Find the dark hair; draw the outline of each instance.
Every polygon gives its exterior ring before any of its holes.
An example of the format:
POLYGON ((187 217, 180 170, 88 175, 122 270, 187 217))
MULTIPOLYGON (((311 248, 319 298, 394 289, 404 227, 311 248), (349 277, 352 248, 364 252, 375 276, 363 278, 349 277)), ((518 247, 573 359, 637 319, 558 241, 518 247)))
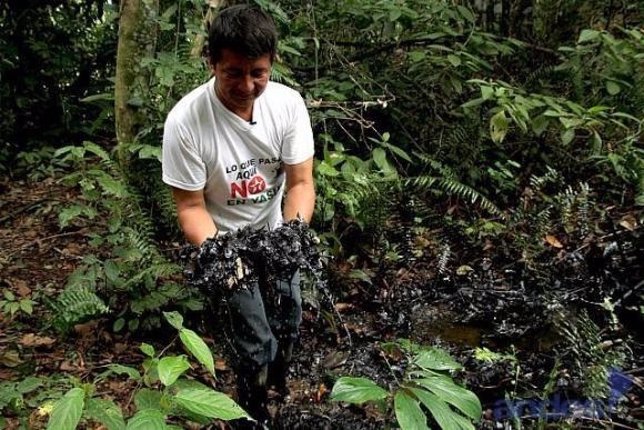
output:
POLYGON ((277 30, 274 22, 270 15, 256 7, 247 5, 235 5, 221 10, 209 27, 208 44, 209 59, 213 65, 220 60, 222 49, 229 49, 250 58, 256 58, 269 53, 272 62, 276 56, 277 39, 277 30))

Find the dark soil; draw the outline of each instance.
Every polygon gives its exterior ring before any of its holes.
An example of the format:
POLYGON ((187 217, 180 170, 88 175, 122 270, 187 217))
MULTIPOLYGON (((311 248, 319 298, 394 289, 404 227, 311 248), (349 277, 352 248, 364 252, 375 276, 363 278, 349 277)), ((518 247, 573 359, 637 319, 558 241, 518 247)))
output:
MULTIPOLYGON (((304 290, 305 308, 301 337, 290 371, 290 397, 270 403, 275 429, 379 429, 394 426, 391 417, 370 406, 357 408, 328 400, 334 381, 341 376, 366 376, 385 388, 393 388, 406 363, 384 356, 381 343, 403 338, 447 349, 466 369, 455 376, 482 399, 484 415, 480 428, 503 428, 510 422, 499 415, 499 402, 507 397, 533 399, 560 393, 570 399, 584 398, 587 387, 584 360, 599 360, 613 353, 622 356, 621 372, 634 382, 613 410, 603 418, 565 417, 573 427, 608 428, 638 428, 644 416, 641 404, 643 371, 642 304, 644 237, 642 228, 620 228, 618 217, 610 222, 618 227, 578 249, 554 248, 538 269, 496 254, 494 249, 474 255, 461 249, 450 268, 437 267, 436 257, 429 249, 400 262, 360 268, 368 277, 353 276, 357 268, 347 262, 333 261, 329 276, 329 290, 335 309, 331 309, 325 293, 310 288, 304 290), (598 330, 580 333, 577 345, 562 329, 583 318, 590 319, 598 330), (476 346, 516 357, 516 361, 507 360, 488 362, 474 359, 476 346), (582 355, 593 346, 584 344, 584 339, 601 342, 596 357, 582 355), (615 305, 612 313, 607 310, 607 303, 615 305)), ((59 378, 63 373, 91 383, 109 362, 138 366, 144 358, 138 348, 141 340, 157 345, 158 351, 167 345, 167 339, 157 333, 115 334, 106 319, 78 325, 68 337, 60 337, 47 322, 52 318, 46 304, 64 288, 66 279, 91 250, 88 244, 89 226, 59 230, 57 211, 79 196, 50 179, 38 183, 14 182, 4 179, 0 183, 0 288, 36 302, 32 316, 19 312, 14 318, 0 312, 0 381, 17 381, 31 375, 59 378)), ((222 335, 218 332, 206 333, 205 327, 218 322, 204 316, 189 322, 217 351, 218 381, 212 381, 201 375, 193 375, 234 397, 235 389, 222 335)), ((132 411, 132 382, 118 378, 99 385, 101 397, 114 399, 127 411, 132 411)), ((45 428, 34 407, 28 419, 30 428, 45 428)), ((8 428, 18 428, 20 411, 6 414, 8 428)), ((530 418, 523 419, 524 426, 530 427, 530 418)), ((221 422, 211 428, 226 428, 221 422)))

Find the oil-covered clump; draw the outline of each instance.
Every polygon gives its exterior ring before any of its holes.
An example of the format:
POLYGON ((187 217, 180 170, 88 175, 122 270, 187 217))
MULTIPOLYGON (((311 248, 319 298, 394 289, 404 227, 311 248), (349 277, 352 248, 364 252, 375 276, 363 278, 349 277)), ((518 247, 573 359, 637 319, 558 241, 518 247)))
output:
POLYGON ((271 283, 278 279, 289 280, 297 270, 305 270, 318 280, 322 278, 323 261, 319 248, 319 239, 305 222, 297 219, 284 223, 281 227, 271 230, 246 227, 224 235, 208 239, 200 247, 192 246, 186 247, 181 254, 183 260, 188 262, 189 269, 185 271, 189 284, 209 295, 218 291, 248 288, 255 283, 261 281, 260 285, 266 282, 271 283))

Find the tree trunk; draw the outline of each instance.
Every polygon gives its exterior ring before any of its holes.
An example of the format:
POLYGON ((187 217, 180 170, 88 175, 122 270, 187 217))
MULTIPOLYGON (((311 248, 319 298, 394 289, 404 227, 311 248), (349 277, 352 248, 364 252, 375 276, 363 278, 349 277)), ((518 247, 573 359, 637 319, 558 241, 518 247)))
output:
POLYGON ((117 153, 118 161, 124 169, 129 164, 130 158, 125 146, 134 142, 140 127, 143 123, 139 109, 141 102, 148 91, 147 84, 148 80, 141 67, 141 59, 154 55, 157 30, 154 19, 158 13, 159 0, 121 0, 117 52, 115 92, 115 123, 117 142, 117 153))
MULTIPOLYGON (((229 1, 225 0, 208 0, 208 6, 209 6, 203 21, 204 28, 206 29, 206 34, 210 24, 217 14, 214 12, 228 5, 229 1)), ((207 36, 203 34, 199 34, 195 39, 192 46, 191 53, 191 58, 198 58, 203 57, 206 53, 204 49, 205 43, 207 36)))

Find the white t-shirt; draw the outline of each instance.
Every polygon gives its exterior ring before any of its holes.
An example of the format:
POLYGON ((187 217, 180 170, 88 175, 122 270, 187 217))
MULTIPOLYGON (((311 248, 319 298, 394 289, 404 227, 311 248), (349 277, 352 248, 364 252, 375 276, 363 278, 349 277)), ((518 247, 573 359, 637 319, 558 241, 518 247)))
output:
POLYGON ((302 97, 294 90, 281 84, 269 81, 263 93, 255 100, 253 108, 253 124, 240 118, 225 107, 214 93, 214 79, 196 88, 180 100, 169 113, 164 128, 162 161, 163 181, 170 186, 189 191, 203 190, 207 208, 221 234, 236 230, 247 225, 272 228, 279 226, 282 220, 281 206, 284 186, 284 172, 281 163, 298 164, 312 157, 314 152, 313 137, 308 113, 302 97))

